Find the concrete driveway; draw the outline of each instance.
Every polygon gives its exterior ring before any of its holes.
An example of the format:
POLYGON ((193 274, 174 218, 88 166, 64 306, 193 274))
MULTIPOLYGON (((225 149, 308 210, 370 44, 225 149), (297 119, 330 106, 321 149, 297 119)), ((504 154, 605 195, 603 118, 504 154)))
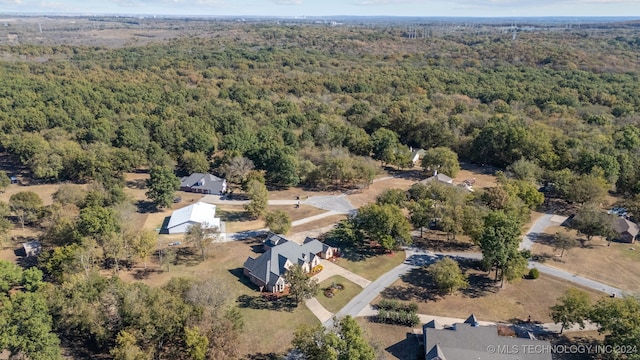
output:
POLYGON ((324 259, 322 259, 320 263, 323 267, 323 270, 319 273, 312 277, 318 280, 319 283, 333 276, 339 275, 353 282, 359 286, 363 288, 367 287, 372 282, 368 280, 339 266, 332 262, 324 259))

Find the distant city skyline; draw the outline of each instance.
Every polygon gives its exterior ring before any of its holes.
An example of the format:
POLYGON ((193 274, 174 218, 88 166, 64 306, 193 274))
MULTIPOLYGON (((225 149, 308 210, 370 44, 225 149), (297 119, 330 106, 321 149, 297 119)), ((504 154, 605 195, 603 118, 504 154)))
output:
POLYGON ((572 16, 580 17, 593 16, 640 16, 640 0, 451 0, 447 1, 439 0, 0 0, 0 13, 55 13, 78 14, 137 14, 160 15, 227 16, 262 16, 267 17, 280 16, 291 17, 314 16, 412 16, 429 17, 436 16, 459 17, 517 17, 572 16))

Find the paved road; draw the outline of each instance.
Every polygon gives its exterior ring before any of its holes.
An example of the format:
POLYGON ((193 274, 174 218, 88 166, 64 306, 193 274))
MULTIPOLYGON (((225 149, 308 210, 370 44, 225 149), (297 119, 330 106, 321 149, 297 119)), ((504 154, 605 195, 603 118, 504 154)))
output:
MULTIPOLYGON (((397 266, 374 281, 355 297, 335 315, 339 317, 350 315, 355 317, 375 313, 370 304, 383 290, 392 284, 404 274, 412 269, 429 264, 444 256, 471 259, 482 259, 482 253, 438 253, 410 248, 406 248, 406 258, 404 263, 397 266)), ((536 267, 541 273, 554 276, 597 291, 601 291, 618 296, 623 296, 624 292, 620 289, 555 268, 537 262, 529 261, 529 267, 536 267)), ((545 214, 535 222, 523 238, 520 249, 530 249, 537 235, 544 232, 546 228, 555 224, 561 224, 566 218, 550 214, 545 214)), ((539 333, 546 331, 558 332, 560 328, 558 324, 530 325, 532 332, 539 333)), ((333 319, 323 322, 324 326, 329 327, 333 326, 333 319)), ((591 323, 586 329, 590 329, 595 326, 591 323)))

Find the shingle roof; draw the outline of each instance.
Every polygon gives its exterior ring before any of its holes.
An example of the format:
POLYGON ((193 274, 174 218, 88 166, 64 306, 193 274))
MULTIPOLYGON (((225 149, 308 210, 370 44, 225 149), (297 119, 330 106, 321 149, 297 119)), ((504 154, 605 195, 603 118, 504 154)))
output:
POLYGON ((215 194, 222 192, 224 190, 224 186, 225 180, 210 174, 200 173, 194 173, 187 177, 183 177, 180 181, 181 182, 180 187, 187 187, 193 189, 207 190, 215 194))
POLYGON ((288 241, 288 240, 281 235, 280 235, 270 232, 267 236, 266 240, 264 241, 264 245, 268 246, 269 247, 273 247, 281 244, 288 241))
POLYGON ((209 204, 203 202, 199 202, 180 209, 173 212, 167 226, 169 229, 182 224, 189 222, 206 223, 211 226, 220 227, 220 219, 215 217, 216 207, 215 205, 209 204))
POLYGON ((493 345, 495 349, 501 348, 510 349, 516 347, 520 349, 527 345, 545 346, 550 351, 528 352, 530 353, 521 352, 517 355, 519 360, 551 360, 550 342, 546 341, 530 340, 531 339, 499 336, 496 325, 488 326, 475 326, 465 323, 458 323, 451 329, 445 329, 441 330, 429 327, 423 326, 425 341, 425 359, 430 360, 440 358, 450 360, 486 359, 495 360, 514 360, 514 354, 508 352, 502 353, 498 352, 490 353, 486 350, 488 345, 493 345))
POLYGON ((285 266, 288 260, 292 264, 302 264, 312 261, 320 252, 324 252, 330 247, 315 239, 307 238, 302 246, 294 242, 286 240, 272 247, 257 258, 248 258, 243 265, 247 269, 257 278, 266 284, 273 285, 277 280, 281 276, 286 272, 285 266))
POLYGON ((428 184, 434 181, 443 182, 441 183, 451 184, 453 183, 453 179, 446 175, 440 173, 428 178, 421 181, 419 182, 422 184, 428 184))
POLYGON ((627 218, 617 216, 613 216, 612 223, 613 229, 618 233, 629 232, 633 237, 637 236, 640 230, 637 224, 628 220, 627 218))

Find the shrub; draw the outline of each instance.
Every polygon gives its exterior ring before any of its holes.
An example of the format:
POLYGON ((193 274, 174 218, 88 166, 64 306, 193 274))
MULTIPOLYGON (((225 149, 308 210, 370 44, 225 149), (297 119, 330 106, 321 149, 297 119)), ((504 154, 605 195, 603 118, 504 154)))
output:
POLYGON ((538 279, 540 275, 539 270, 537 268, 534 268, 530 269, 528 276, 531 279, 538 279))
POLYGON ((377 305, 378 309, 390 310, 391 311, 417 312, 419 306, 415 303, 403 303, 397 300, 392 300, 382 299, 377 305))
POLYGON ((399 311, 391 311, 383 309, 380 309, 377 316, 374 319, 375 322, 389 324, 400 325, 404 326, 413 327, 417 325, 420 321, 419 316, 415 312, 399 311))

